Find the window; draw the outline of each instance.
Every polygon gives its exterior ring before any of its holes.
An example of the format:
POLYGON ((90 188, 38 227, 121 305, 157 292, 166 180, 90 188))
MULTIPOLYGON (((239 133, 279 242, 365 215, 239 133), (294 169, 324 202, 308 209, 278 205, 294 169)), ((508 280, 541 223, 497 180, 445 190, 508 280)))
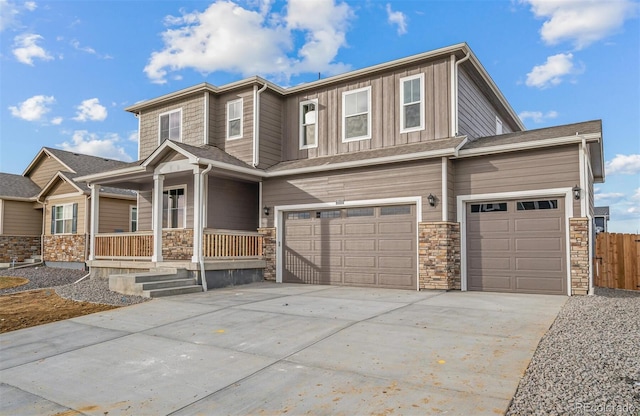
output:
POLYGON ((374 208, 355 208, 351 209, 347 209, 347 217, 359 217, 370 216, 374 216, 374 208))
POLYGON ((471 212, 474 213, 497 212, 503 212, 507 211, 507 203, 506 202, 502 203, 496 203, 474 204, 471 205, 471 212))
POLYGON ((503 133, 503 125, 501 120, 496 115, 496 135, 504 134, 503 133))
POLYGON ((181 139, 181 117, 182 111, 180 109, 170 112, 164 113, 159 116, 160 120, 159 127, 160 131, 159 135, 160 139, 160 143, 167 139, 171 140, 180 141, 181 139))
POLYGON ((409 205, 402 205, 400 206, 391 206, 381 207, 380 210, 380 215, 384 216, 389 215, 406 215, 411 213, 411 206, 409 205))
POLYGON ((162 228, 184 228, 186 224, 185 218, 186 214, 186 197, 184 188, 177 188, 173 189, 168 189, 163 192, 163 209, 162 228))
POLYGON ((132 232, 136 232, 138 227, 137 226, 138 221, 137 210, 137 206, 130 206, 130 231, 132 232))
POLYGON ((291 212, 287 213, 287 220, 309 219, 311 218, 309 212, 291 212))
POLYGON ((402 105, 400 114, 401 128, 401 133, 416 131, 424 129, 424 113, 423 86, 424 75, 420 74, 415 76, 400 78, 400 98, 402 105))
POLYGON ((341 210, 332 210, 328 211, 317 211, 316 214, 316 218, 341 218, 341 210))
POLYGON ((521 211, 522 210, 541 210, 556 209, 558 208, 558 204, 557 200, 542 200, 538 201, 517 201, 517 210, 521 211))
POLYGON ((301 149, 317 147, 317 100, 310 100, 308 101, 304 101, 300 103, 300 147, 301 149))
POLYGON ((370 87, 366 87, 358 90, 344 92, 342 98, 342 112, 343 116, 342 131, 343 142, 367 139, 371 139, 371 122, 370 111, 371 113, 370 87))
POLYGON ((77 203, 72 204, 68 204, 52 206, 52 213, 51 234, 69 234, 76 233, 77 229, 77 211, 78 213, 77 203))
POLYGON ((243 99, 238 99, 227 103, 227 139, 236 139, 242 137, 242 126, 243 104, 243 99))

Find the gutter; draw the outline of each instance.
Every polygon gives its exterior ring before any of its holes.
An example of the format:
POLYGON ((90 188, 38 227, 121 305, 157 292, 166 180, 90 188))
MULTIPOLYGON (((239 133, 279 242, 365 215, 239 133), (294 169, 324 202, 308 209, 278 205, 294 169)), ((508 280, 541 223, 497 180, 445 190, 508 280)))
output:
POLYGON ((507 144, 481 147, 469 149, 461 149, 456 157, 465 157, 514 151, 521 150, 527 150, 561 145, 568 144, 581 143, 583 139, 587 141, 597 141, 601 138, 601 133, 592 133, 576 136, 571 136, 538 140, 527 142, 519 142, 507 144))

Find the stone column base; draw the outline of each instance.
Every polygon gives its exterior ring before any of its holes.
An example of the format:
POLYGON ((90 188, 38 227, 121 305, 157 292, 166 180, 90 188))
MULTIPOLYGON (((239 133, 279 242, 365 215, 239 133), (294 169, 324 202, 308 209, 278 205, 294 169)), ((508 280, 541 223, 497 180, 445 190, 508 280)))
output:
POLYGON ((276 281, 276 228, 258 228, 258 232, 263 238, 262 245, 263 243, 263 257, 266 262, 266 266, 263 273, 265 280, 272 281, 276 281))
POLYGON ((433 289, 448 290, 461 288, 460 258, 460 224, 451 222, 423 222, 418 225, 419 263, 419 289, 433 289))
POLYGON ((584 295, 588 294, 589 284, 590 259, 589 252, 589 222, 588 218, 569 218, 570 257, 571 289, 571 295, 584 295))

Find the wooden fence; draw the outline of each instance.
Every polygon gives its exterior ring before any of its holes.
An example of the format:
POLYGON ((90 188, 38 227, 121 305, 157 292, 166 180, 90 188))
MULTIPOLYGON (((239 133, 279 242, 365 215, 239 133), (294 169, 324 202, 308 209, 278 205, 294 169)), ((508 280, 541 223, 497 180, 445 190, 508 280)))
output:
POLYGON ((596 236, 594 267, 594 286, 621 289, 640 290, 640 235, 634 234, 601 233, 596 236))
POLYGON ((263 253, 262 250, 262 236, 256 233, 228 232, 212 232, 207 230, 203 236, 203 256, 207 258, 230 258, 253 257, 261 257, 263 253))

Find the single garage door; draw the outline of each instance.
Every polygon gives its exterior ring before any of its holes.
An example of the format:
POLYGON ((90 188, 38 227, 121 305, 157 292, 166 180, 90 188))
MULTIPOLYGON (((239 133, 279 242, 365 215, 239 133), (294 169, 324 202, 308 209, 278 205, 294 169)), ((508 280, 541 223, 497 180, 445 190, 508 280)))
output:
POLYGON ((467 284, 469 290, 550 294, 566 294, 566 259, 564 205, 564 198, 551 198, 549 199, 492 201, 467 203, 467 284))
POLYGON ((283 282, 411 289, 417 289, 416 209, 415 205, 398 205, 392 206, 348 208, 325 210, 309 210, 284 213, 283 282))

